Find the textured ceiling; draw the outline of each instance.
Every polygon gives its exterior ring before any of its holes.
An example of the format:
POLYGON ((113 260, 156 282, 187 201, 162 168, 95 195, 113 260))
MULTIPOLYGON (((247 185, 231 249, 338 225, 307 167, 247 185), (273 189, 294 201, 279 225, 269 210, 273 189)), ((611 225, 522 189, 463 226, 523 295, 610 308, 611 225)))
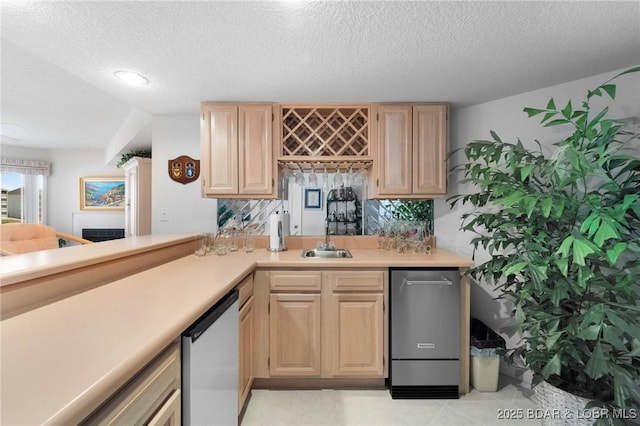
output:
POLYGON ((446 101, 458 106, 470 105, 630 66, 640 63, 640 2, 437 2, 301 1, 221 2, 149 1, 47 2, 7 1, 1 2, 2 72, 2 118, 5 142, 37 147, 105 147, 135 108, 151 114, 196 114, 202 100, 239 101, 446 101), (149 77, 150 85, 136 88, 123 86, 112 76, 115 70, 135 70, 149 77), (19 124, 18 135, 7 134, 16 128, 5 124, 19 124))

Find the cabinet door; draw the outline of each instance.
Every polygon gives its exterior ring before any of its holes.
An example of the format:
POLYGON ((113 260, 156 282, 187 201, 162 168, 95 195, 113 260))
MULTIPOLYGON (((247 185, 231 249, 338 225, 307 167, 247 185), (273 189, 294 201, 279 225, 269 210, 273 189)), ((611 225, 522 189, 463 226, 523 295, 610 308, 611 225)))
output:
POLYGON ((448 132, 447 117, 447 105, 420 105, 413 107, 413 166, 412 189, 414 195, 422 194, 426 195, 445 196, 447 191, 447 167, 446 163, 448 132))
POLYGON ((173 393, 149 422, 147 426, 179 426, 181 423, 181 393, 179 389, 176 389, 173 393))
POLYGON ((238 109, 236 105, 202 104, 201 138, 202 168, 203 178, 202 182, 204 195, 233 194, 238 194, 238 141, 237 137, 238 115, 238 109))
POLYGON ((405 194, 411 194, 412 190, 411 159, 412 152, 411 127, 411 106, 405 105, 383 105, 378 108, 378 144, 376 162, 376 179, 374 183, 374 193, 379 196, 405 194))
POLYGON ((270 294, 270 355, 269 368, 271 376, 320 376, 321 344, 320 324, 321 314, 321 294, 270 294))
POLYGON ((129 383, 122 388, 109 400, 88 418, 82 421, 81 425, 119 425, 148 424, 152 422, 156 424, 171 424, 177 420, 178 425, 180 421, 180 395, 181 377, 180 348, 178 344, 173 344, 146 367, 129 383))
POLYGON ((332 376, 338 376, 383 377, 384 371, 383 316, 383 293, 365 294, 338 293, 332 295, 329 310, 330 320, 324 323, 329 325, 326 335, 328 344, 332 347, 332 376))
POLYGON ((239 382, 239 400, 238 412, 240 413, 251 388, 253 380, 253 367, 252 344, 254 332, 253 319, 253 297, 250 297, 241 309, 239 316, 239 382))
POLYGON ((272 105, 239 105, 239 193, 247 195, 270 195, 274 193, 275 184, 274 179, 274 169, 272 139, 272 105))

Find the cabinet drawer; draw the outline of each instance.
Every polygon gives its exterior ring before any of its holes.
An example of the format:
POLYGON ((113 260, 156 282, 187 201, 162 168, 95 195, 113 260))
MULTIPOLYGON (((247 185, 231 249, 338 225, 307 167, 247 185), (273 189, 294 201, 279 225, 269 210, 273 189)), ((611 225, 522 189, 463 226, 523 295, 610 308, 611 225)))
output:
POLYGON ((331 290, 339 292, 344 291, 367 291, 382 292, 384 288, 384 284, 386 275, 384 271, 356 270, 346 270, 344 271, 336 271, 326 272, 327 282, 331 283, 331 290))
POLYGON ((270 274, 270 287, 271 291, 297 291, 320 292, 321 290, 322 274, 320 271, 272 271, 270 274))
POLYGON ((254 285, 253 278, 253 274, 249 274, 248 276, 243 279, 241 283, 237 286, 239 291, 239 306, 242 307, 247 300, 253 295, 253 289, 254 285))
POLYGON ((172 345, 154 360, 100 408, 81 423, 87 425, 146 424, 153 420, 158 421, 164 420, 170 424, 173 417, 169 412, 175 412, 175 399, 180 400, 180 351, 177 343, 172 345), (160 417, 155 416, 162 413, 160 417))

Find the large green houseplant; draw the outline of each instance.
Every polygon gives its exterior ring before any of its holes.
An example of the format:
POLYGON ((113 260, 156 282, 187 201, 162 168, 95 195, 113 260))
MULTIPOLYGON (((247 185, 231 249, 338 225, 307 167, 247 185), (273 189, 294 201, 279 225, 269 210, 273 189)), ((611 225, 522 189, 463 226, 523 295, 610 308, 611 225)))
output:
MULTIPOLYGON (((473 277, 498 287, 501 295, 514 303, 514 323, 506 332, 522 336, 521 344, 510 351, 510 357, 520 359, 534 374, 534 385, 544 381, 607 408, 637 407, 640 400, 638 389, 640 382, 640 165, 638 135, 628 131, 623 121, 608 118, 608 107, 593 113, 591 103, 597 97, 616 99, 616 86, 611 82, 622 75, 640 71, 640 66, 622 73, 587 93, 586 99, 578 105, 569 101, 558 109, 553 97, 544 108, 524 108, 529 117, 541 116, 543 126, 570 126, 571 135, 553 144, 546 156, 540 143, 535 150, 527 149, 521 142, 507 143, 491 130, 491 140, 475 140, 463 148, 466 161, 454 168, 463 174, 462 183, 472 184, 474 192, 449 197, 450 206, 460 203, 472 208, 463 216, 462 229, 476 233, 472 241, 475 250, 484 249, 491 259, 469 270, 473 277)), ((611 418, 602 418, 598 422, 620 422, 611 418)))

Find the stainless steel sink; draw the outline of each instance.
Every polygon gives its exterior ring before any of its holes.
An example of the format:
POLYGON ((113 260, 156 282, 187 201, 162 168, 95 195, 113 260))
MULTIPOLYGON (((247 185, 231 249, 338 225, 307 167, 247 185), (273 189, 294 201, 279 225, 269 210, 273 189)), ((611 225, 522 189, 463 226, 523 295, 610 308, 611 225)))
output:
POLYGON ((352 258, 351 252, 347 249, 306 249, 302 251, 301 257, 310 259, 321 258, 352 258))

